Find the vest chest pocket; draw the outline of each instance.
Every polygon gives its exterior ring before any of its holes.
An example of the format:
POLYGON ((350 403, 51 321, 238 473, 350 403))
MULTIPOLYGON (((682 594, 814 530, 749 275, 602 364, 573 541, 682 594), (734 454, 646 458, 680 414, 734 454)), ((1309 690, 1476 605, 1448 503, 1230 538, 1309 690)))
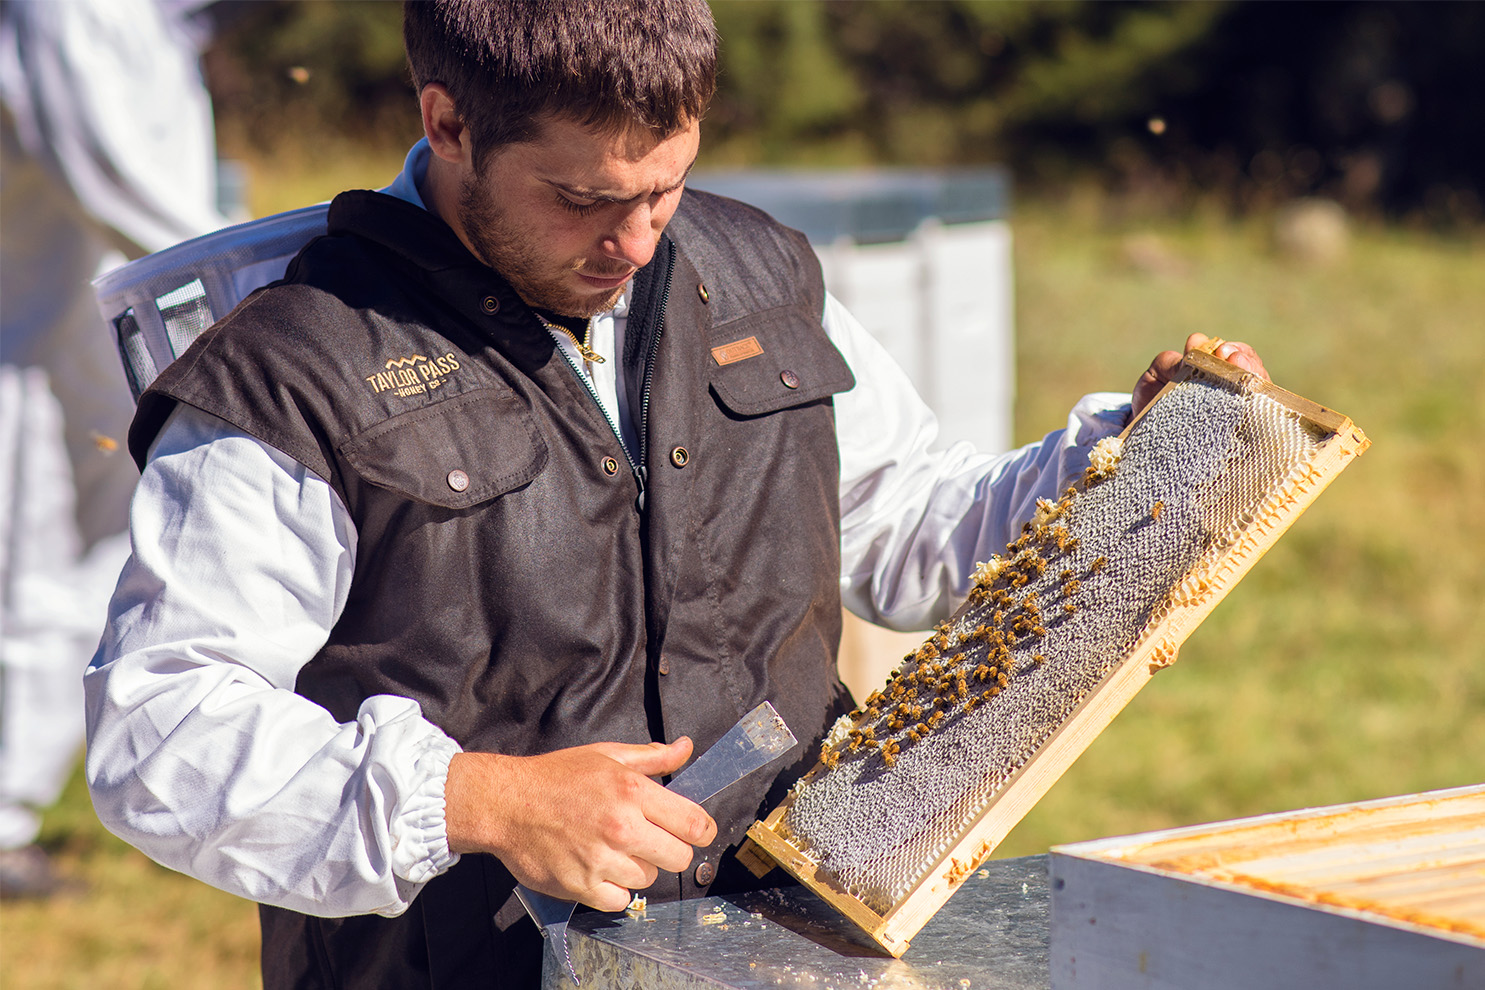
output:
POLYGON ((397 491, 415 500, 450 509, 467 508, 520 487, 535 478, 546 464, 548 452, 528 408, 514 393, 493 389, 479 389, 389 418, 341 445, 340 453, 359 476, 372 485, 397 491))
POLYGON ((757 416, 817 401, 854 387, 855 380, 843 357, 834 347, 817 317, 798 307, 782 307, 714 327, 710 333, 711 390, 726 409, 740 416, 757 416))

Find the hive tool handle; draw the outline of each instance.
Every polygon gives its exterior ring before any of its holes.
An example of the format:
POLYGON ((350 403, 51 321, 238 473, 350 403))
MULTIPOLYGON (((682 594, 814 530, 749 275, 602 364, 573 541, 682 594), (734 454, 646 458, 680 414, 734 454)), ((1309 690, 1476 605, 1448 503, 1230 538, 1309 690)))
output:
MULTIPOLYGON (((705 752, 673 778, 667 789, 699 804, 755 771, 775 761, 795 745, 796 738, 770 703, 765 701, 747 714, 705 752)), ((555 953, 557 942, 561 943, 561 960, 574 984, 580 984, 571 960, 566 934, 576 903, 541 893, 519 884, 515 893, 555 953)))

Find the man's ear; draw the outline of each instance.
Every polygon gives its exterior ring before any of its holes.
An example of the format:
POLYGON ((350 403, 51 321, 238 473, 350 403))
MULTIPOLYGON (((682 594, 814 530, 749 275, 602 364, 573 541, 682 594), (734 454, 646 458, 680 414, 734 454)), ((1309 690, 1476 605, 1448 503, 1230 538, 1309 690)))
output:
POLYGON ((454 164, 470 164, 472 153, 468 131, 463 123, 446 88, 441 83, 428 83, 419 94, 423 126, 432 153, 439 158, 454 164))

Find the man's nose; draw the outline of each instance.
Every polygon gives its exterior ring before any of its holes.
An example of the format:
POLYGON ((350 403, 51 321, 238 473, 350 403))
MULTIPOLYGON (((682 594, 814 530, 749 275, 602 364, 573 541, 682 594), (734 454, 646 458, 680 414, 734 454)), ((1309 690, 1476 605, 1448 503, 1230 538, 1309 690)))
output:
POLYGON ((636 268, 642 268, 651 260, 664 224, 650 203, 643 202, 624 212, 615 225, 603 238, 602 250, 610 257, 624 262, 636 268))

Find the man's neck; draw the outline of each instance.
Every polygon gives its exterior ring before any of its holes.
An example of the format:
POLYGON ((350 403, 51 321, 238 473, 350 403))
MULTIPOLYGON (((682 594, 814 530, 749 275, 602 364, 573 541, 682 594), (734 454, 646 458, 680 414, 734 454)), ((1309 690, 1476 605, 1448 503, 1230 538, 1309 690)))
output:
POLYGON ((430 155, 425 173, 418 187, 419 193, 428 209, 446 223, 470 252, 476 256, 481 256, 466 235, 459 217, 459 205, 461 193, 460 183, 456 167, 434 155, 430 155))

